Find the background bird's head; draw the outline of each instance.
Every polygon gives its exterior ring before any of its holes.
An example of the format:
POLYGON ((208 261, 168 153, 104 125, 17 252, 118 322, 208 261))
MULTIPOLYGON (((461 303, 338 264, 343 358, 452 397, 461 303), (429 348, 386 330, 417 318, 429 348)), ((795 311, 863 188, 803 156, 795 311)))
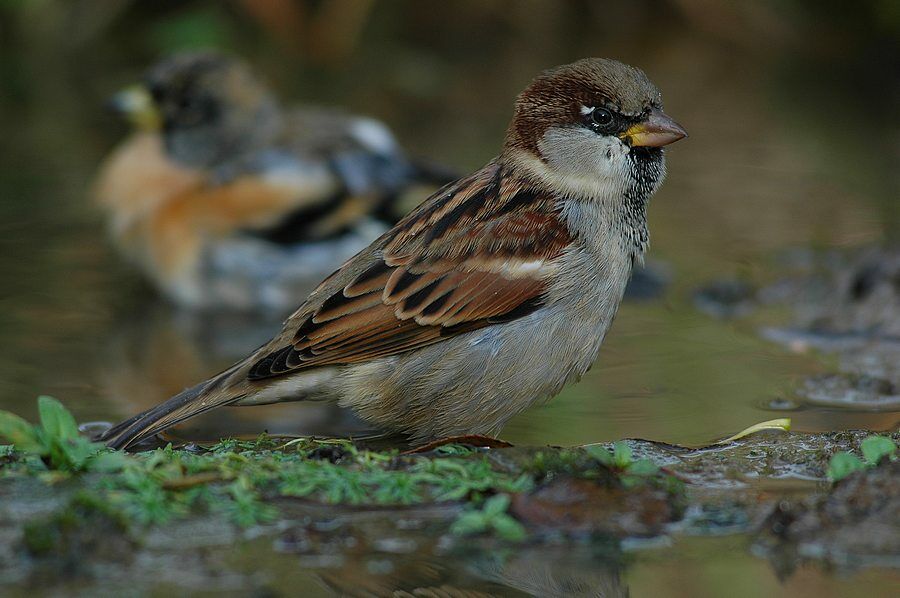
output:
POLYGON ((161 130, 169 157, 183 165, 200 168, 210 168, 234 159, 250 149, 260 146, 274 135, 278 127, 279 111, 275 98, 243 61, 212 52, 177 54, 158 63, 148 71, 142 84, 124 90, 113 98, 112 105, 139 128, 161 130))
POLYGON ((663 146, 683 138, 687 132, 662 111, 661 93, 641 70, 613 60, 588 58, 546 71, 534 80, 517 98, 504 149, 505 155, 523 165, 571 195, 619 197, 630 187, 638 183, 650 193, 660 184, 664 173, 663 146))

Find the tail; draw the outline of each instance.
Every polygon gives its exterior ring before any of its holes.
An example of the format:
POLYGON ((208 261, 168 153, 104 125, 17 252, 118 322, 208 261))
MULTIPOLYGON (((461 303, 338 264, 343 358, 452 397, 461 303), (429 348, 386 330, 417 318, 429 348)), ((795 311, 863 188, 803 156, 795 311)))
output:
POLYGON ((184 420, 219 407, 235 403, 247 395, 246 383, 228 386, 227 380, 236 368, 232 368, 217 376, 185 390, 159 405, 119 423, 102 434, 98 439, 113 449, 125 449, 184 420))

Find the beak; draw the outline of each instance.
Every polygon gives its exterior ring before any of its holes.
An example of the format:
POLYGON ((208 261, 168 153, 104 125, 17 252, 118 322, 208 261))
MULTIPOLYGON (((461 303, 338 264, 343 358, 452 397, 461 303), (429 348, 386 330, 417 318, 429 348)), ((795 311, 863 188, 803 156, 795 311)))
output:
POLYGON ((661 147, 677 141, 687 136, 686 130, 660 110, 653 108, 647 119, 632 126, 622 134, 623 140, 630 140, 630 145, 634 147, 661 147))
POLYGON ((135 85, 119 92, 109 99, 108 107, 115 112, 123 116, 135 127, 142 130, 158 130, 161 125, 161 118, 156 106, 150 94, 146 88, 140 85, 135 85))

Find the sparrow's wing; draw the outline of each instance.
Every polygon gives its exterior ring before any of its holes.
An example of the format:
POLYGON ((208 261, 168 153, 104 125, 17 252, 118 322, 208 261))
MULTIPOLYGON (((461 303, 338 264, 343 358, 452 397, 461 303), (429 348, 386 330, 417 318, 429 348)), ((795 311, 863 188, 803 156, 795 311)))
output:
POLYGON ((269 380, 323 366, 355 363, 414 350, 466 332, 524 316, 542 305, 548 277, 572 239, 558 216, 556 198, 536 192, 527 181, 505 175, 503 168, 494 162, 476 174, 440 190, 395 227, 325 280, 288 321, 282 333, 249 359, 143 413, 117 425, 101 436, 113 448, 123 448, 195 415, 251 397, 266 387, 269 380))
POLYGON ((505 177, 502 167, 493 164, 477 174, 443 190, 401 222, 380 241, 382 248, 368 267, 348 280, 341 269, 330 278, 344 283, 337 286, 326 281, 320 288, 331 288, 331 293, 313 310, 300 309, 287 326, 296 328, 291 339, 254 362, 247 379, 261 380, 319 366, 355 363, 406 352, 441 341, 449 337, 526 315, 541 306, 548 276, 557 266, 555 261, 572 239, 557 213, 555 198, 538 196, 526 182, 505 177))

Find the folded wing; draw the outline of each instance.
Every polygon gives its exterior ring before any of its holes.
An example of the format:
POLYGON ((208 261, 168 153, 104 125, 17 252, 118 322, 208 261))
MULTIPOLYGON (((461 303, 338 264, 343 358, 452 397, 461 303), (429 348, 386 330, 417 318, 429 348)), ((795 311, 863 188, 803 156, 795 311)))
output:
MULTIPOLYGON (((526 182, 506 177, 502 166, 493 163, 480 172, 442 190, 396 226, 383 239, 375 261, 330 294, 315 310, 297 313, 292 341, 260 358, 249 371, 249 380, 260 380, 318 366, 354 363, 394 355, 439 342, 445 338, 527 315, 543 303, 547 277, 557 266, 556 261, 571 241, 567 229, 559 220, 555 198, 538 196, 526 182)), ((340 280, 342 270, 331 277, 340 280)))

